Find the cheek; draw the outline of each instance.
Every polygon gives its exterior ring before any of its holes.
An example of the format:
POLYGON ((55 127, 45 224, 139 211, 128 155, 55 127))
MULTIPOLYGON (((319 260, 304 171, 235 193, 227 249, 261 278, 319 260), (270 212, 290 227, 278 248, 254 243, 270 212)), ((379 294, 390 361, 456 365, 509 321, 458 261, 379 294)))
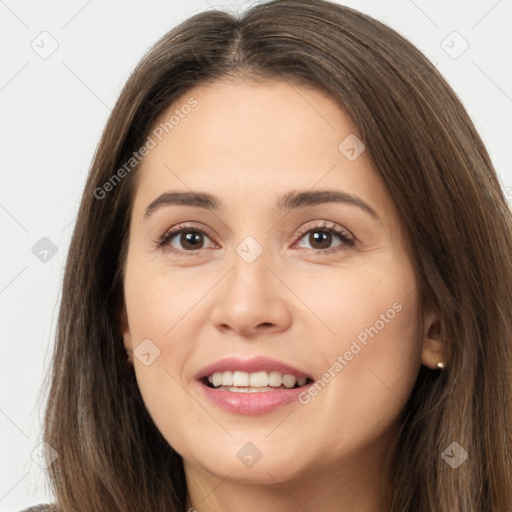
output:
MULTIPOLYGON (((361 353, 377 353, 381 356, 397 351, 405 357, 419 345, 411 342, 417 338, 418 314, 417 289, 412 268, 405 261, 403 265, 378 265, 364 269, 333 269, 309 279, 294 282, 294 290, 297 296, 304 298, 306 304, 311 305, 312 319, 310 329, 316 321, 320 336, 315 338, 316 353, 328 356, 324 363, 333 362, 339 354, 349 350, 355 340, 362 348, 361 353)), ((308 313, 305 309, 304 316, 308 313)))
POLYGON ((348 294, 341 297, 338 303, 342 312, 330 319, 337 336, 328 343, 326 339, 318 349, 328 356, 325 371, 317 382, 315 396, 310 398, 309 406, 328 436, 333 425, 339 425, 338 434, 330 437, 339 450, 348 445, 358 446, 363 439, 370 441, 377 438, 386 428, 394 423, 408 400, 419 370, 421 358, 421 345, 418 333, 418 314, 416 293, 410 293, 408 287, 385 286, 383 282, 381 287, 373 287, 364 293, 360 292, 357 298, 348 294))
POLYGON ((417 376, 421 362, 421 341, 418 330, 418 299, 413 272, 409 265, 389 267, 387 272, 360 272, 344 273, 342 280, 325 281, 314 297, 315 312, 331 332, 315 340, 315 354, 311 353, 311 360, 318 360, 323 366, 318 366, 319 380, 309 396, 304 396, 304 400, 322 425, 344 425, 341 429, 351 440, 360 435, 374 436, 397 418, 407 401, 417 376))
MULTIPOLYGON (((183 370, 195 347, 191 334, 198 332, 197 306, 211 285, 207 283, 202 286, 192 279, 194 286, 190 286, 191 276, 172 276, 164 269, 152 269, 150 264, 145 263, 146 267, 140 266, 141 271, 130 273, 128 269, 125 285, 125 293, 131 339, 134 352, 134 368, 139 389, 147 410, 160 431, 171 445, 181 446, 183 439, 183 427, 188 419, 204 417, 204 412, 190 396, 183 386, 184 379, 183 370)), ((132 268, 138 268, 135 263, 132 268)))
POLYGON ((179 356, 181 352, 180 347, 187 344, 187 340, 182 337, 177 337, 175 333, 193 325, 195 320, 194 307, 201 299, 207 290, 207 286, 202 286, 189 275, 182 276, 178 274, 172 275, 167 271, 166 267, 154 268, 150 265, 142 264, 139 272, 128 273, 125 285, 125 292, 132 343, 135 347, 142 339, 149 338, 163 351, 173 350, 175 355, 179 356))

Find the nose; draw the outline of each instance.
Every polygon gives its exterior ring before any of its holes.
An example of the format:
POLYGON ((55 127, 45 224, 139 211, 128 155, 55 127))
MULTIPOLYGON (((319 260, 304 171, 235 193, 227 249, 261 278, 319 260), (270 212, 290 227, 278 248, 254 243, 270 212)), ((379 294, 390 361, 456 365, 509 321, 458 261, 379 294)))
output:
POLYGON ((246 337, 250 337, 284 331, 292 324, 292 313, 290 299, 293 295, 280 278, 279 272, 269 267, 265 251, 254 261, 249 263, 236 254, 233 258, 233 267, 216 287, 215 305, 212 311, 211 320, 214 326, 221 331, 230 332, 246 337))

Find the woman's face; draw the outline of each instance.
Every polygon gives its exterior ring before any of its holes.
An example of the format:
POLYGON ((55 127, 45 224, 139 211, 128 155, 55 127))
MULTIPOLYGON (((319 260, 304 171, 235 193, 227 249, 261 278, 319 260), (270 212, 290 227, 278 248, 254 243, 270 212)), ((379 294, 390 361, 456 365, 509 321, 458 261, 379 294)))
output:
POLYGON ((418 289, 397 211, 352 121, 327 94, 285 82, 222 81, 189 90, 167 110, 156 125, 140 168, 132 212, 124 284, 126 312, 123 328, 126 349, 134 351, 134 368, 144 402, 158 429, 173 448, 183 456, 187 471, 252 482, 269 483, 288 481, 337 467, 355 472, 371 471, 368 461, 378 466, 396 430, 399 415, 410 394, 422 360, 429 363, 427 338, 419 329, 418 289))

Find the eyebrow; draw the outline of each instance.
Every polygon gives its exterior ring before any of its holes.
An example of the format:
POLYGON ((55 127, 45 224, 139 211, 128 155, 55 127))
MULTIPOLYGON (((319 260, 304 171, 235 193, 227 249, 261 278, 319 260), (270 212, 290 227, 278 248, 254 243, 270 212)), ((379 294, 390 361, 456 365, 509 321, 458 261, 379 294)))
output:
MULTIPOLYGON (((290 192, 281 197, 276 204, 278 211, 283 212, 326 203, 342 203, 358 207, 367 213, 376 220, 381 220, 376 212, 365 202, 359 198, 344 192, 332 190, 321 190, 317 191, 306 191, 290 192)), ((149 204, 145 210, 144 219, 146 219, 159 209, 165 206, 176 205, 196 207, 214 211, 219 211, 222 206, 221 200, 215 196, 207 193, 195 192, 179 192, 169 191, 161 195, 149 204)))

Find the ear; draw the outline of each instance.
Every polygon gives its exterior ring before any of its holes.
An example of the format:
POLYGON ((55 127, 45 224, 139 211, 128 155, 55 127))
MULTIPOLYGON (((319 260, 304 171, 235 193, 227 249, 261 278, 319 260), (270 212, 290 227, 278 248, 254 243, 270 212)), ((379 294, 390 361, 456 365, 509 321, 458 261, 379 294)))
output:
POLYGON ((424 331, 422 334, 423 339, 422 352, 422 356, 421 360, 424 365, 432 369, 439 369, 446 366, 446 348, 445 343, 441 336, 441 324, 436 314, 432 312, 430 312, 424 315, 424 331), (443 366, 438 366, 440 362, 443 366))
POLYGON ((128 322, 126 307, 123 301, 120 311, 118 315, 118 323, 123 339, 123 343, 127 353, 128 358, 128 362, 133 363, 133 355, 132 340, 128 322))

